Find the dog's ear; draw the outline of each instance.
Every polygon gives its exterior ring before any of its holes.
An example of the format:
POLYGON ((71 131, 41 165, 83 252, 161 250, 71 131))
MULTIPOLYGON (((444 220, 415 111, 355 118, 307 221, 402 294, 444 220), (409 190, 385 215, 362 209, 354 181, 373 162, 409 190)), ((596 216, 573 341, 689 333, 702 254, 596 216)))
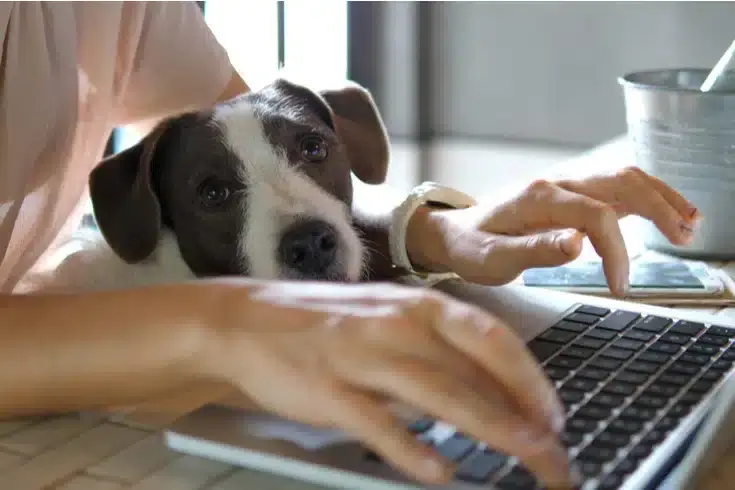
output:
POLYGON ((385 181, 389 162, 389 142, 388 135, 375 103, 370 93, 365 89, 356 84, 349 84, 339 88, 326 90, 319 92, 332 110, 335 130, 345 146, 353 173, 363 182, 371 184, 380 184, 385 181))
POLYGON ((152 164, 158 144, 167 127, 167 123, 162 123, 137 144, 100 162, 90 175, 89 188, 95 219, 105 239, 115 252, 124 260, 129 263, 139 262, 148 257, 156 248, 159 238, 161 226, 161 207, 152 184, 152 164))

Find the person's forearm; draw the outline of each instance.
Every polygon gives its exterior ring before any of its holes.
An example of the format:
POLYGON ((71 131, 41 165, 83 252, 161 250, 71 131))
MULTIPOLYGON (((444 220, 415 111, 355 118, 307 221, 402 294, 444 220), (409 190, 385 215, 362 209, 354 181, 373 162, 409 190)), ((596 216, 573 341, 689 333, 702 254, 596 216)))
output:
MULTIPOLYGON (((355 222, 360 230, 370 255, 368 280, 380 280, 394 278, 403 272, 394 268, 390 257, 389 234, 393 212, 400 204, 405 196, 387 184, 369 185, 354 179, 353 214, 355 222)), ((432 272, 445 272, 445 251, 441 234, 441 215, 445 210, 421 205, 411 218, 406 233, 406 243, 408 255, 415 269, 432 272)))
MULTIPOLYGON (((250 91, 249 87, 242 77, 238 73, 233 67, 232 75, 228 84, 222 92, 212 104, 222 103, 235 97, 250 91)), ((166 116, 161 116, 139 121, 126 125, 125 129, 133 133, 138 140, 140 140, 152 131, 166 116)))
POLYGON ((202 361, 212 331, 207 328, 205 312, 218 311, 216 303, 222 291, 218 288, 191 284, 120 292, 76 295, 32 296, 0 296, 0 413, 2 417, 53 412, 87 410, 139 402, 202 380, 202 361))

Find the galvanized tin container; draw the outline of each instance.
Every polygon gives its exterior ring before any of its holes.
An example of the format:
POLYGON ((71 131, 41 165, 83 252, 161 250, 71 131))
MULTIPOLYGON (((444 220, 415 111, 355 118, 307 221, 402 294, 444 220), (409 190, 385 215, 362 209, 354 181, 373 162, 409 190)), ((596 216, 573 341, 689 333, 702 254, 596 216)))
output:
POLYGON ((724 82, 717 91, 704 93, 699 90, 709 71, 704 69, 670 69, 629 73, 618 80, 623 88, 629 137, 639 166, 676 189, 697 206, 704 216, 692 245, 685 247, 675 247, 649 223, 642 228, 646 247, 683 256, 707 259, 735 259, 735 72, 726 72, 724 82))

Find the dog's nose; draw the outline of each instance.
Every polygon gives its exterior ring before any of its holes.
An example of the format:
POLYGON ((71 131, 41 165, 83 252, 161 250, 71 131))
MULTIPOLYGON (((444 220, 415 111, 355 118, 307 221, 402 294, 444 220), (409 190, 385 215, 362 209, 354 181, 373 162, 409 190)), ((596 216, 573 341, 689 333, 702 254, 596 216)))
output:
POLYGON ((317 220, 307 220, 297 222, 285 231, 280 239, 279 251, 283 264, 305 276, 315 278, 325 275, 334 262, 337 252, 337 237, 334 228, 326 222, 317 220))

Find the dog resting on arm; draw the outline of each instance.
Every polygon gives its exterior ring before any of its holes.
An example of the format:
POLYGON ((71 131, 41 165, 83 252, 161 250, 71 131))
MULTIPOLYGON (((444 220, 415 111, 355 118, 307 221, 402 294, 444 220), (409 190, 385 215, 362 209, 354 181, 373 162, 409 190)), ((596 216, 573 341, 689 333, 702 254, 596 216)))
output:
POLYGON ((126 288, 215 276, 246 276, 263 279, 352 281, 390 279, 398 274, 391 264, 386 242, 377 237, 369 217, 352 211, 353 175, 365 186, 385 181, 389 158, 389 142, 383 123, 369 92, 354 83, 338 89, 316 92, 281 78, 259 91, 248 93, 208 110, 182 114, 162 122, 138 144, 101 162, 91 174, 89 184, 95 219, 100 230, 80 229, 61 247, 62 259, 53 269, 29 275, 19 292, 78 292, 126 288))

